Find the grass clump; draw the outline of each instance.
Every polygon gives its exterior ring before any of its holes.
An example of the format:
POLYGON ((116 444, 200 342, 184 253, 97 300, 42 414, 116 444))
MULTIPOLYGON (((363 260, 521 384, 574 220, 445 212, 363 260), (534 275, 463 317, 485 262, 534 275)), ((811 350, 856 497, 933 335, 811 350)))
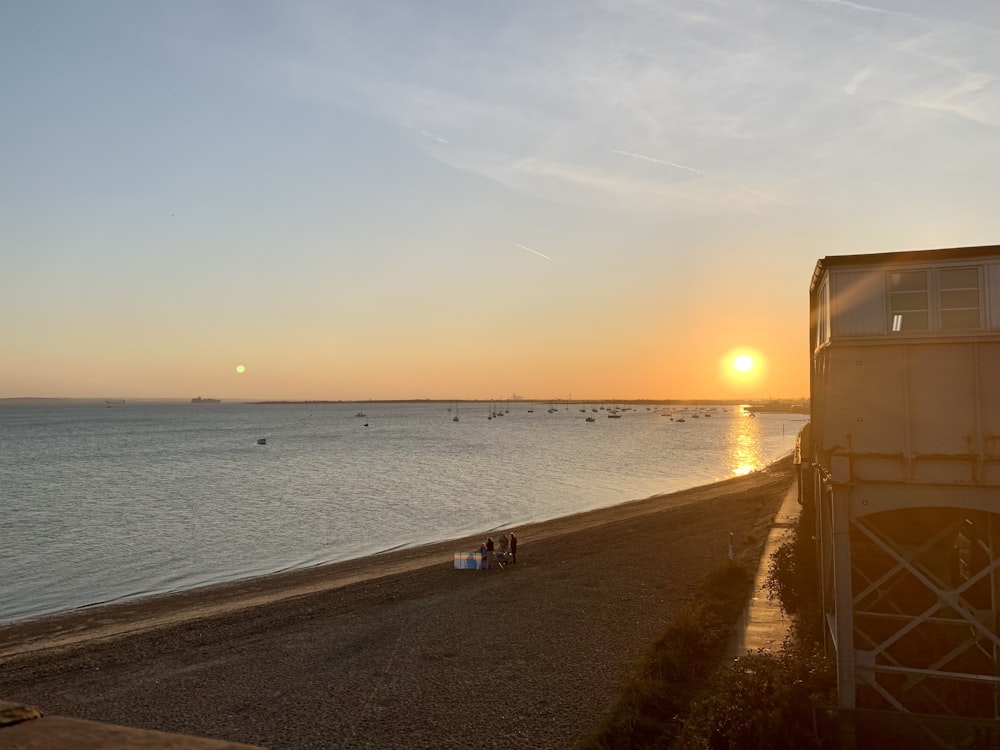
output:
POLYGON ((702 696, 694 702, 677 744, 688 750, 739 750, 745 748, 757 748, 761 750, 793 750, 797 748, 832 748, 836 746, 832 720, 824 708, 835 701, 835 674, 830 660, 813 651, 793 649, 777 653, 761 652, 740 657, 714 674, 702 696))

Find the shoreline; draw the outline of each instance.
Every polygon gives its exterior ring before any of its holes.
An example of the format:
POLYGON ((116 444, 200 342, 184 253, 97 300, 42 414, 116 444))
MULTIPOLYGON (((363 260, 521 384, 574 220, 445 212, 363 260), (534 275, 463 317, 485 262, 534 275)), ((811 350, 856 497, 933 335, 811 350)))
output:
POLYGON ((98 607, 0 626, 0 698, 39 706, 43 711, 110 723, 232 740, 271 747, 381 747, 405 743, 412 747, 567 747, 610 709, 627 674, 701 578, 725 559, 730 530, 737 533, 737 557, 755 554, 795 474, 789 455, 758 472, 680 491, 518 527, 519 564, 497 571, 454 570, 452 552, 478 548, 479 535, 346 561, 98 607))
MULTIPOLYGON (((221 589, 242 583, 292 575, 320 569, 330 569, 335 571, 338 567, 355 565, 362 561, 405 552, 418 553, 422 550, 453 545, 471 544, 469 550, 478 548, 480 541, 488 535, 507 530, 541 527, 562 522, 572 518, 648 501, 661 497, 678 495, 682 493, 713 486, 741 478, 734 476, 678 490, 665 491, 644 497, 620 501, 614 505, 587 509, 564 515, 520 522, 510 521, 482 530, 476 535, 461 534, 440 540, 403 542, 383 549, 344 559, 316 562, 305 565, 295 565, 271 571, 162 591, 151 591, 129 594, 108 600, 91 602, 67 609, 17 616, 6 620, 0 619, 0 634, 7 628, 21 624, 90 613, 108 608, 141 605, 145 602, 165 597, 179 597, 205 590, 221 589)), ((772 461, 757 471, 765 471, 791 454, 787 454, 772 461)), ((0 658, 4 656, 3 641, 0 637, 0 658)), ((466 547, 455 547, 454 551, 460 551, 466 547)))

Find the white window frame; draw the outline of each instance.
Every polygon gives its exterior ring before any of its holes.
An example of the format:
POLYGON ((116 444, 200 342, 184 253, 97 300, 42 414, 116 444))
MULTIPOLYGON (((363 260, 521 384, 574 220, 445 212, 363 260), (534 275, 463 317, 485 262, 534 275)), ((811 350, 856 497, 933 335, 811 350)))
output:
POLYGON ((985 301, 984 268, 980 265, 945 266, 889 269, 884 272, 885 302, 886 310, 884 318, 888 336, 918 336, 930 333, 953 333, 982 331, 984 327, 985 301), (892 281, 893 274, 924 273, 926 282, 925 290, 894 291, 892 281), (942 272, 953 271, 976 271, 976 286, 942 288, 942 272), (946 306, 942 295, 949 293, 966 293, 976 291, 976 306, 946 306), (947 313, 977 311, 976 323, 972 326, 944 325, 947 313), (900 295, 916 295, 921 293, 925 295, 926 307, 913 306, 909 309, 894 306, 893 301, 900 299, 900 295), (905 329, 905 317, 907 313, 926 314, 927 327, 905 329))

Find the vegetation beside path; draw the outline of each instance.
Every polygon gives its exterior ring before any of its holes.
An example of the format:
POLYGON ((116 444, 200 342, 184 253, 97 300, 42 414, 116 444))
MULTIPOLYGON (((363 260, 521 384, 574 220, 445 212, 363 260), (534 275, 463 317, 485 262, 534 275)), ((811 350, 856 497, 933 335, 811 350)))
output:
POLYGON ((694 598, 669 624, 664 634, 654 645, 627 685, 612 713, 580 746, 581 750, 624 750, 628 748, 670 748, 684 726, 684 719, 693 701, 705 686, 705 676, 715 671, 734 626, 745 605, 754 577, 752 561, 737 563, 728 561, 711 572, 699 586, 694 598))
POLYGON ((632 676, 611 714, 580 743, 579 750, 622 750, 645 747, 652 750, 738 748, 833 748, 832 724, 825 708, 835 703, 835 672, 831 660, 823 655, 821 625, 811 513, 805 508, 787 542, 770 557, 767 588, 793 620, 792 631, 781 653, 751 652, 730 662, 723 662, 725 648, 747 602, 763 549, 762 540, 739 562, 728 561, 711 572, 698 586, 690 603, 673 619, 632 676))

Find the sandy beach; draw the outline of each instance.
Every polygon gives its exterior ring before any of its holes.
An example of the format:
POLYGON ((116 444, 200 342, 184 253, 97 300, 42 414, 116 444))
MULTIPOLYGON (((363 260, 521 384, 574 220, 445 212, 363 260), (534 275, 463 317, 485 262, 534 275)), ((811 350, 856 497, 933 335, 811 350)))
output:
POLYGON ((452 552, 476 549, 486 535, 340 563, 9 625, 0 629, 0 699, 36 705, 46 713, 262 745, 273 750, 311 748, 569 748, 612 707, 627 676, 704 574, 726 559, 730 532, 734 532, 737 555, 756 555, 794 474, 789 457, 762 471, 711 485, 518 528, 518 564, 494 571, 454 570, 452 552))

